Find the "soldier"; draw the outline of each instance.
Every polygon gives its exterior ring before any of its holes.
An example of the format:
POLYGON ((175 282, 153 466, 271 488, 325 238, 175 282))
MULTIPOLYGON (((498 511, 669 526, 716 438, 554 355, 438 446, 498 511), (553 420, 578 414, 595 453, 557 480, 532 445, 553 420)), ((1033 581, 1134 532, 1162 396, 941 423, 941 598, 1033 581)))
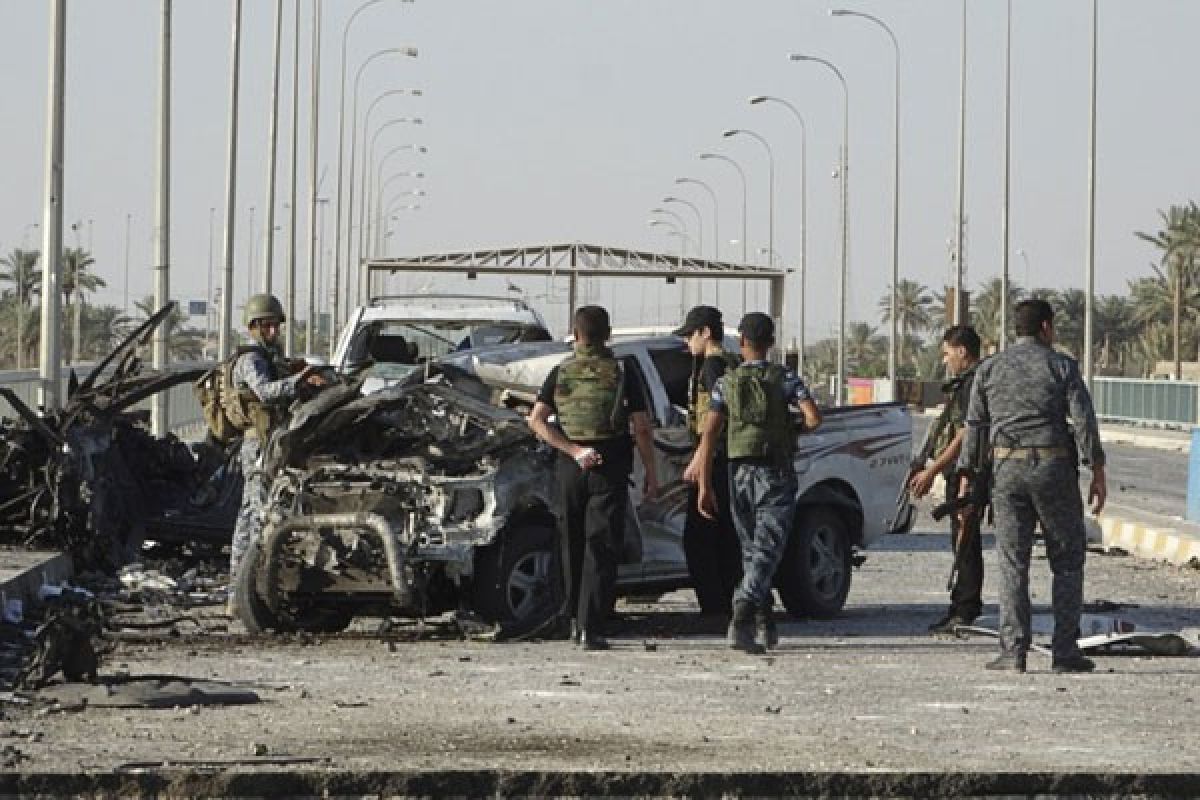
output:
MULTIPOLYGON (((987 664, 987 669, 1024 671, 1031 638, 1028 579, 1035 521, 1040 520, 1045 537, 1047 555, 1053 575, 1052 602, 1055 620, 1052 648, 1053 672, 1090 672, 1096 665, 1078 649, 1083 588, 1086 539, 1076 457, 1091 468, 1092 476, 1088 495, 1094 513, 1099 513, 1106 499, 1105 458, 1090 397, 1075 360, 1054 350, 1053 309, 1044 300, 1030 299, 1017 304, 1014 311, 1017 342, 978 367, 966 418, 968 431, 959 463, 964 492, 985 448, 992 447, 994 479, 992 501, 996 519, 996 548, 998 557, 1001 655, 987 664)), ((970 506, 962 512, 964 518, 979 512, 970 506)))
MULTIPOLYGON (((928 451, 934 459, 928 466, 920 464, 911 477, 907 486, 914 497, 920 498, 928 494, 936 476, 942 475, 945 480, 946 501, 956 500, 959 487, 956 468, 965 435, 965 423, 971 388, 980 357, 981 341, 974 329, 965 325, 957 325, 945 330, 941 347, 943 364, 952 378, 941 387, 946 394, 945 407, 932 432, 928 451)), ((952 633, 956 626, 971 624, 982 612, 983 556, 979 527, 980 515, 972 515, 965 527, 959 524, 958 516, 954 514, 951 518, 952 548, 957 566, 950 598, 950 607, 944 616, 929 627, 930 633, 952 633)))
POLYGON ((609 601, 615 590, 617 560, 623 540, 634 443, 629 436, 630 423, 645 470, 644 498, 653 499, 658 490, 650 421, 646 411, 644 386, 637 373, 618 360, 605 344, 611 334, 608 311, 598 306, 583 306, 574 313, 574 355, 551 370, 540 391, 528 421, 535 435, 561 452, 556 471, 562 510, 559 520, 566 588, 563 617, 572 617, 578 644, 585 650, 605 650, 610 646, 604 634, 609 601), (556 414, 559 428, 549 424, 550 415, 556 414))
POLYGON ((746 313, 738 327, 743 364, 720 378, 712 390, 709 410, 697 455, 700 467, 698 503, 701 514, 713 520, 716 514, 712 462, 723 427, 728 420, 727 443, 732 514, 741 544, 743 577, 734 595, 732 619, 727 634, 730 647, 749 653, 761 653, 777 644, 778 638, 772 615, 772 582, 792 526, 798 484, 793 461, 796 432, 788 406, 799 406, 806 430, 816 429, 822 418, 803 381, 784 367, 766 362, 767 352, 774 342, 774 324, 765 313, 746 313))
MULTIPOLYGON (((712 468, 718 515, 712 521, 699 513, 697 479, 700 473, 699 452, 694 455, 684 474, 684 480, 690 484, 687 513, 683 537, 684 552, 700 612, 705 617, 727 619, 731 614, 733 593, 741 579, 741 552, 731 514, 729 499, 728 466, 724 436, 717 441, 712 468)), ((689 388, 689 411, 688 424, 694 445, 698 445, 709 410, 712 389, 721 376, 738 365, 736 356, 725 351, 722 345, 724 334, 721 311, 713 307, 702 305, 690 309, 683 324, 674 334, 685 338, 694 362, 689 388)))
POLYGON ((244 309, 244 321, 253 344, 238 349, 232 373, 233 382, 239 391, 234 401, 240 406, 235 416, 247 422, 242 439, 240 457, 243 475, 243 493, 232 542, 230 561, 230 594, 227 611, 232 615, 236 610, 236 599, 232 592, 241 560, 262 529, 268 486, 260 462, 263 441, 281 414, 283 404, 297 397, 302 384, 316 388, 326 384, 311 365, 292 375, 292 366, 285 358, 278 340, 281 325, 286 319, 280 300, 269 294, 256 294, 247 299, 244 309))

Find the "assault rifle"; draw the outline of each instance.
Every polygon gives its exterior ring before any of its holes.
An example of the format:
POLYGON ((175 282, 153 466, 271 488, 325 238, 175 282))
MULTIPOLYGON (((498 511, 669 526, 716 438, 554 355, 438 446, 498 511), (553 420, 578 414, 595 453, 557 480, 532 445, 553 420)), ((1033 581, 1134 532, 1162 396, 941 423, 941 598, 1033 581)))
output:
MULTIPOLYGON (((902 532, 910 526, 915 510, 912 504, 909 484, 916 473, 923 469, 933 456, 933 450, 949 420, 952 400, 948 399, 941 413, 926 431, 910 462, 909 469, 904 479, 896 500, 894 514, 889 532, 902 532)), ((948 392, 953 391, 952 381, 943 385, 943 390, 948 392)))
MULTIPOLYGON (((970 469, 956 473, 955 480, 959 479, 964 474, 970 476, 970 482, 966 492, 956 498, 937 505, 930 513, 934 521, 940 521, 949 515, 958 513, 966 508, 972 508, 981 520, 984 512, 991 504, 991 495, 994 466, 988 441, 988 430, 985 426, 973 429, 968 428, 968 436, 978 437, 978 445, 975 449, 976 459, 970 469)), ((948 591, 953 588, 959 568, 960 554, 963 550, 963 543, 966 537, 973 534, 972 525, 960 525, 952 543, 954 559, 947 584, 948 591)))

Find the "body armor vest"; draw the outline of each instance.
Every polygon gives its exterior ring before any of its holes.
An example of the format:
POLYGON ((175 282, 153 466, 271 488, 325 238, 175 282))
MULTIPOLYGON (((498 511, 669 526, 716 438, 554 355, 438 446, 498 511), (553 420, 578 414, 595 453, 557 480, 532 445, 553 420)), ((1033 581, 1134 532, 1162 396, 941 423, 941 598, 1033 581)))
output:
POLYGON ((775 364, 765 365, 743 365, 726 374, 724 382, 725 401, 729 411, 727 444, 729 459, 765 459, 777 466, 784 466, 789 462, 794 451, 795 435, 790 413, 783 391, 784 368, 775 364))
MULTIPOLYGON (((706 421, 709 412, 711 400, 711 390, 704 387, 702 383, 703 365, 707 358, 715 356, 706 355, 697 364, 692 374, 689 390, 689 405, 688 428, 694 442, 698 442, 706 421)), ((726 367, 726 374, 737 368, 740 360, 733 354, 722 350, 719 354, 713 354, 722 360, 726 367)))
POLYGON ((607 347, 578 346, 574 355, 559 365, 554 390, 554 401, 559 423, 568 439, 576 442, 599 441, 628 434, 628 420, 625 408, 625 378, 623 366, 607 347))

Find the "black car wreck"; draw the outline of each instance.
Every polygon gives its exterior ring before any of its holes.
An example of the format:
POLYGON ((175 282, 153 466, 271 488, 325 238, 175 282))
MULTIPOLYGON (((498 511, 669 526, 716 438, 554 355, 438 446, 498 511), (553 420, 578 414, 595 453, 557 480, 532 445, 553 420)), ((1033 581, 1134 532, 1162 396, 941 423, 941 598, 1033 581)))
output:
POLYGON ((0 421, 0 543, 34 548, 67 550, 77 570, 111 572, 137 557, 145 540, 221 544, 229 539, 242 492, 236 453, 203 441, 189 445, 172 434, 156 438, 148 429, 149 412, 137 406, 155 395, 202 376, 204 369, 163 372, 146 369, 139 352, 175 306, 171 303, 146 320, 80 382, 71 374, 63 409, 44 414, 32 410, 8 387, 0 390, 18 419, 0 421))

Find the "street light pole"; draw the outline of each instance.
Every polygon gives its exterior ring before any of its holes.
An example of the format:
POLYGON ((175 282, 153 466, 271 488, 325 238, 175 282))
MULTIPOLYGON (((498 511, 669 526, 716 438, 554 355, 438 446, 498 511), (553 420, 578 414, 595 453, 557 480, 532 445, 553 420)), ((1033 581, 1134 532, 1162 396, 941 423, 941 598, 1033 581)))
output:
POLYGON ((1003 157, 1003 194, 1001 220, 1002 253, 1001 258, 1001 298, 998 340, 998 347, 1001 352, 1006 348, 1008 329, 1008 317, 1010 297, 1010 272, 1009 261, 1010 239, 1009 222, 1011 169, 1010 171, 1011 127, 1010 113, 1011 99, 1011 46, 1012 12, 1011 0, 1006 0, 1006 23, 1004 69, 1004 99, 1003 122, 1004 134, 1003 157))
MULTIPOLYGON (((674 225, 678 226, 678 230, 682 232, 685 237, 685 242, 691 239, 687 227, 686 221, 678 214, 668 209, 657 207, 650 210, 652 214, 661 214, 670 218, 674 225)), ((649 222, 652 226, 656 223, 665 224, 666 220, 652 220, 649 222)))
MULTIPOLYGON (((339 305, 337 301, 341 268, 341 244, 343 208, 342 204, 343 190, 343 169, 345 126, 347 46, 351 25, 362 12, 385 0, 366 0, 348 18, 343 28, 340 52, 340 63, 337 162, 337 187, 335 205, 335 239, 332 278, 331 321, 333 331, 337 331, 339 320, 339 305)), ((331 358, 334 337, 331 335, 331 358)), ((313 150, 313 160, 314 164, 316 159, 314 145, 313 150)), ((318 34, 314 34, 314 40, 319 42, 318 34)), ((316 127, 315 112, 312 126, 316 127)), ((319 17, 319 10, 315 10, 315 15, 319 17)), ((401 0, 401 2, 411 2, 411 0, 401 0)), ((315 0, 318 4, 322 0, 315 0)), ((314 96, 316 91, 314 82, 314 96)))
MULTIPOLYGON (((748 198, 747 183, 745 173, 741 166, 733 159, 725 155, 712 153, 703 153, 699 156, 703 160, 714 159, 724 161, 732 165, 740 176, 742 188, 742 266, 748 265, 747 243, 748 219, 747 212, 748 198)), ((747 291, 749 282, 743 278, 742 285, 742 312, 746 312, 748 304, 747 291)))
MULTIPOLYGON (((719 228, 719 205, 716 193, 709 184, 701 180, 689 177, 682 177, 674 179, 677 185, 694 184, 703 188, 713 202, 713 260, 721 262, 719 228)), ((713 279, 714 303, 718 308, 720 305, 720 279, 713 279)))
POLYGON ((696 217, 698 233, 696 239, 697 255, 703 259, 703 222, 700 210, 695 204, 687 200, 673 196, 668 196, 663 198, 663 203, 672 203, 684 205, 690 208, 696 217))
MULTIPOLYGON (((162 0, 161 7, 162 18, 161 24, 158 145, 157 158, 158 187, 156 195, 156 223, 157 243, 155 307, 159 310, 169 302, 170 188, 171 53, 171 30, 172 0, 162 0)), ((168 392, 158 392, 151 399, 151 429, 155 436, 164 436, 168 430, 169 402, 168 392)), ((155 332, 153 342, 153 367, 160 372, 166 369, 169 355, 168 325, 159 325, 155 332)), ((75 351, 81 350, 77 342, 75 351)), ((83 309, 79 305, 76 314, 83 309)))
MULTIPOLYGON (((208 250, 207 273, 207 287, 205 305, 206 318, 205 329, 205 353, 211 342, 213 308, 212 310, 213 296, 213 257, 214 253, 213 238, 215 215, 216 207, 210 207, 208 226, 208 250)), ((126 255, 126 313, 128 313, 128 291, 127 287, 128 265, 128 223, 129 215, 127 216, 126 255)))
MULTIPOLYGON (((379 173, 375 159, 375 149, 383 132, 392 127, 403 124, 422 125, 424 120, 420 118, 400 117, 391 119, 381 125, 372 135, 369 148, 366 143, 366 138, 370 128, 370 112, 364 118, 363 138, 362 179, 359 194, 359 250, 358 254, 360 259, 366 255, 369 238, 369 229, 372 219, 371 213, 377 210, 372 207, 372 189, 379 184, 379 173)), ((365 280, 361 282, 365 287, 365 280)))
POLYGON ((1097 75, 1097 0, 1092 0, 1091 9, 1090 96, 1089 119, 1088 186, 1086 284, 1083 352, 1084 377, 1088 390, 1092 392, 1094 367, 1092 351, 1093 332, 1095 260, 1095 206, 1096 202, 1095 185, 1097 75))
POLYGON ((42 267, 39 374, 39 401, 46 413, 61 409, 61 351, 60 347, 62 226, 64 150, 66 36, 66 0, 53 0, 50 6, 50 30, 44 187, 42 267))
MULTIPOLYGON (((746 135, 755 139, 762 144, 766 151, 768 159, 768 212, 769 222, 768 245, 769 252, 775 252, 774 243, 774 172, 775 174, 773 151, 765 138, 755 132, 744 129, 730 129, 722 133, 727 139, 738 135, 746 135)), ((782 334, 784 328, 782 319, 775 320, 777 330, 782 334)))
POLYGON ((839 405, 845 402, 844 394, 846 379, 846 313, 847 309, 849 228, 848 221, 848 159, 849 97, 848 86, 840 70, 828 60, 801 54, 791 54, 790 61, 810 61, 823 65, 834 74, 842 88, 843 105, 842 143, 839 173, 841 186, 841 230, 839 300, 839 332, 836 387, 836 400, 839 405))
POLYGON ((296 247, 298 148, 300 44, 300 1, 296 0, 294 15, 291 133, 289 190, 289 215, 287 239, 287 261, 288 271, 285 283, 285 313, 286 317, 285 338, 285 351, 288 356, 294 356, 296 313, 296 247))
POLYGON ((319 296, 318 292, 320 252, 318 218, 318 191, 320 180, 318 172, 320 91, 320 56, 322 0, 313 0, 309 74, 310 80, 309 156, 308 235, 307 261, 308 267, 305 353, 316 354, 315 346, 319 296))
POLYGON ((236 183, 240 39, 242 0, 234 0, 232 13, 231 34, 231 56, 228 141, 227 148, 226 201, 223 252, 223 272, 220 320, 218 342, 218 359, 223 360, 233 352, 232 324, 234 259, 236 208, 236 183))
POLYGON ((956 284, 955 289, 955 311, 954 320, 956 324, 965 325, 968 321, 968 304, 964 302, 965 284, 964 234, 965 222, 965 140, 966 118, 966 87, 967 5, 966 0, 962 0, 961 17, 959 121, 957 175, 957 213, 955 237, 956 284))
POLYGON ((889 26, 878 18, 870 14, 849 10, 835 9, 830 12, 832 16, 858 17, 874 24, 885 32, 892 43, 894 58, 893 127, 893 157, 892 274, 890 302, 889 377, 892 398, 896 398, 896 390, 899 331, 898 322, 898 293, 899 271, 898 246, 899 228, 899 196, 900 174, 899 162, 900 144, 900 50, 896 36, 889 26))
POLYGON ((749 99, 750 104, 760 104, 766 102, 774 102, 787 108, 799 123, 801 132, 801 235, 799 277, 799 295, 797 319, 798 337, 797 372, 803 376, 804 354, 806 344, 805 333, 807 242, 807 128, 804 118, 793 104, 786 100, 775 96, 757 95, 749 99))
POLYGON ((273 289, 274 223, 275 215, 279 90, 281 59, 282 0, 276 0, 274 13, 273 58, 273 76, 268 131, 267 168, 265 214, 265 234, 263 246, 263 274, 262 291, 269 294, 273 289))
MULTIPOLYGON (((347 297, 347 313, 352 293, 349 282, 352 266, 352 237, 348 234, 354 217, 354 203, 358 132, 358 103, 361 80, 366 69, 370 64, 386 55, 396 55, 416 58, 418 50, 414 47, 382 48, 369 55, 359 67, 356 73, 352 91, 351 118, 350 164, 348 182, 348 203, 345 223, 347 228, 345 248, 345 265, 348 291, 344 293, 347 297)), ((335 296, 339 294, 335 282, 335 296)))

